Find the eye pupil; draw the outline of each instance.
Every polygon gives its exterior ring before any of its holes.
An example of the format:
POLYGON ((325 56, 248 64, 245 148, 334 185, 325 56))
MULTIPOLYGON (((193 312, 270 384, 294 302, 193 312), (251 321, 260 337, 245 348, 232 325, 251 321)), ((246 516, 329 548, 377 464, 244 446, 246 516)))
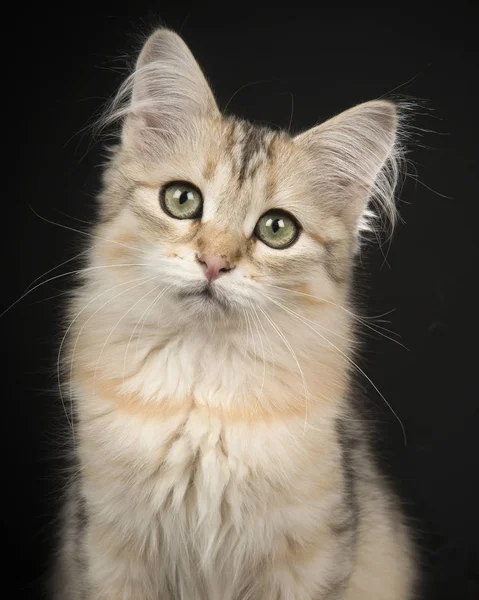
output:
POLYGON ((187 191, 183 191, 180 196, 179 200, 179 204, 181 205, 185 203, 189 198, 190 197, 190 193, 187 191))
POLYGON ((271 226, 274 233, 277 233, 280 227, 279 223, 279 219, 275 219, 272 224, 272 226, 271 226))

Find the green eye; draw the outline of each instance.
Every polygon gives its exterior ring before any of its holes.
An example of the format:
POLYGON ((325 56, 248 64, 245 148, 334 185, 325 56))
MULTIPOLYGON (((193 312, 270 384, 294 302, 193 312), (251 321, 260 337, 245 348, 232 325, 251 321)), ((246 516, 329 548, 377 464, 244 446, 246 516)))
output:
POLYGON ((277 249, 283 249, 293 244, 299 236, 300 231, 300 227, 296 220, 291 215, 284 211, 274 209, 264 214, 257 223, 254 232, 256 237, 268 246, 277 249))
POLYGON ((178 219, 192 219, 202 217, 203 200, 200 192, 194 185, 184 182, 175 182, 169 184, 162 189, 161 194, 161 204, 164 211, 172 217, 178 219))

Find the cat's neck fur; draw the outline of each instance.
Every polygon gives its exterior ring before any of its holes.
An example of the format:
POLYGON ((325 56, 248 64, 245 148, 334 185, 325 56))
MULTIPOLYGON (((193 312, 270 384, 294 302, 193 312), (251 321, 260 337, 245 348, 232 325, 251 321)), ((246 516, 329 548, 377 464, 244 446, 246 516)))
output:
MULTIPOLYGON (((119 404, 156 407, 170 410, 194 407, 226 415, 262 415, 266 418, 307 415, 308 411, 336 403, 342 406, 347 389, 350 345, 349 318, 343 307, 323 305, 320 321, 316 321, 309 315, 296 319, 288 312, 256 314, 234 319, 216 320, 200 319, 194 324, 182 320, 181 312, 173 300, 164 299, 159 318, 158 311, 147 311, 142 320, 130 318, 121 305, 105 319, 101 310, 95 314, 96 304, 88 308, 76 324, 71 337, 75 344, 74 376, 88 396, 94 396, 108 389, 108 396, 115 396, 119 404)), ((80 299, 77 305, 81 311, 82 303, 80 299)))

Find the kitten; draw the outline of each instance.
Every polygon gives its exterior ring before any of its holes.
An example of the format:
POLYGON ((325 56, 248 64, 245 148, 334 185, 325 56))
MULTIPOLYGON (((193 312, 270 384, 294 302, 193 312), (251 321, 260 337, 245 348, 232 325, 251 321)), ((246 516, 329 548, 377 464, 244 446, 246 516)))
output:
POLYGON ((393 195, 398 166, 398 110, 391 101, 367 102, 295 137, 221 114, 201 70, 184 42, 173 32, 161 28, 146 41, 134 71, 119 92, 106 121, 122 118, 121 138, 105 170, 99 223, 94 227, 88 265, 72 301, 66 338, 65 382, 74 404, 76 471, 67 496, 56 580, 56 598, 66 600, 406 600, 414 597, 416 562, 411 536, 395 498, 374 463, 352 390, 355 317, 350 307, 351 272, 362 231, 371 227, 371 202, 394 221, 393 195))

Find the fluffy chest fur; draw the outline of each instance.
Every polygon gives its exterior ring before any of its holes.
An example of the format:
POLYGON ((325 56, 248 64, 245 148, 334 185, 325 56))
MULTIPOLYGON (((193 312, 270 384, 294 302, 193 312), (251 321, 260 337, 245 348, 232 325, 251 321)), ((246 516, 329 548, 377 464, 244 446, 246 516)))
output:
MULTIPOLYGON (((193 587, 181 597, 228 598, 238 594, 248 572, 305 554, 305 559, 321 537, 327 548, 334 526, 347 516, 341 495, 346 484, 342 467, 342 458, 335 428, 340 398, 318 409, 317 398, 309 396, 310 410, 297 410, 301 403, 297 372, 285 372, 282 364, 261 371, 263 398, 246 404, 239 390, 248 391, 259 371, 258 359, 203 339, 194 344, 190 338, 184 345, 180 340, 141 352, 133 374, 118 386, 106 382, 97 374, 93 388, 93 378, 77 379, 79 418, 79 454, 82 466, 83 492, 98 524, 97 534, 103 544, 128 546, 130 555, 144 558, 161 581, 176 585, 178 569, 190 574, 197 571, 197 577, 179 578, 193 587), (276 394, 277 413, 265 411, 264 394, 276 394), (190 394, 177 403, 170 393, 181 385, 190 394), (190 369, 175 375, 168 368, 173 363, 179 371, 187 363, 190 369), (207 378, 217 381, 213 388, 207 378)), ((320 567, 328 572, 340 567, 331 563, 337 551, 328 552, 320 567)))

